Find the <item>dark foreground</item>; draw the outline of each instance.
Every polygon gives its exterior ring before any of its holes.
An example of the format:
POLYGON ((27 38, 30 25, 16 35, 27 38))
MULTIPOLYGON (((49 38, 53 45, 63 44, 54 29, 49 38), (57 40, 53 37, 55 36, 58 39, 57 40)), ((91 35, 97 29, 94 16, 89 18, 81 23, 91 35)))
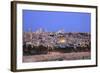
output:
POLYGON ((57 61, 70 60, 79 60, 90 59, 91 57, 91 53, 89 52, 76 52, 68 53, 54 52, 49 52, 48 54, 34 55, 23 56, 23 62, 39 62, 52 61, 57 61))

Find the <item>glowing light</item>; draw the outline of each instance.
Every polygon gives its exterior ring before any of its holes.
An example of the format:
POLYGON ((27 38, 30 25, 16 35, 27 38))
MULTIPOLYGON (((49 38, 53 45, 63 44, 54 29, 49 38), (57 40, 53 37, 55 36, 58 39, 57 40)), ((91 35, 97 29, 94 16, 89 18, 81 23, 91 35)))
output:
POLYGON ((62 43, 65 43, 66 41, 64 39, 59 41, 62 43))
POLYGON ((65 38, 62 38, 58 41, 61 43, 65 43, 66 42, 65 38))

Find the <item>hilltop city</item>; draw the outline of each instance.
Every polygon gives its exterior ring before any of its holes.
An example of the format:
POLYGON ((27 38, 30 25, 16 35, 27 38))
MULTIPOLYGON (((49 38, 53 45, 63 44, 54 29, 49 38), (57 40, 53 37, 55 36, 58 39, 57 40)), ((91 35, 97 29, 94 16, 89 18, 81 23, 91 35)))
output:
MULTIPOLYGON (((47 51, 51 51, 57 49, 55 50, 64 49, 64 52, 70 52, 75 51, 73 52, 84 51, 90 51, 91 43, 90 37, 90 33, 76 32, 64 32, 63 28, 62 30, 58 30, 57 32, 47 32, 43 29, 41 28, 37 30, 38 31, 32 32, 31 30, 28 32, 23 32, 23 47, 24 51, 26 50, 27 53, 27 50, 29 50, 28 48, 31 48, 32 49, 33 47, 33 50, 37 48, 39 48, 39 50, 37 50, 42 52, 42 50, 47 51), (41 51, 42 46, 43 48, 41 51), (24 49, 26 48, 28 49, 24 49)), ((34 51, 33 53, 31 49, 31 54, 32 52, 34 55, 34 51)))

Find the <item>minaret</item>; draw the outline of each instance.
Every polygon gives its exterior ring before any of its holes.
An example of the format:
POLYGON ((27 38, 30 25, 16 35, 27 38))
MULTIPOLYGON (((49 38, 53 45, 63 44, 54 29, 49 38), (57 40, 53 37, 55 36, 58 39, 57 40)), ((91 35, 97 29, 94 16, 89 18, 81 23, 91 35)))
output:
POLYGON ((44 31, 44 29, 43 28, 39 28, 36 32, 37 33, 43 33, 44 31))

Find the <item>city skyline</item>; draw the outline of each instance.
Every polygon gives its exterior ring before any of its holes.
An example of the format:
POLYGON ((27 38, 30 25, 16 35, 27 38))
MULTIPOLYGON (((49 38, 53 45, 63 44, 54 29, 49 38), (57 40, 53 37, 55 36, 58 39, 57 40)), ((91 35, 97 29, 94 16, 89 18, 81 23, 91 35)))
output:
POLYGON ((86 13, 72 12, 62 12, 48 11, 44 11, 28 10, 23 10, 23 31, 25 32, 29 31, 29 29, 30 27, 33 32, 34 32, 39 29, 41 28, 45 30, 47 32, 56 32, 63 29, 65 32, 91 32, 91 27, 90 29, 91 25, 91 15, 90 13, 86 13))

